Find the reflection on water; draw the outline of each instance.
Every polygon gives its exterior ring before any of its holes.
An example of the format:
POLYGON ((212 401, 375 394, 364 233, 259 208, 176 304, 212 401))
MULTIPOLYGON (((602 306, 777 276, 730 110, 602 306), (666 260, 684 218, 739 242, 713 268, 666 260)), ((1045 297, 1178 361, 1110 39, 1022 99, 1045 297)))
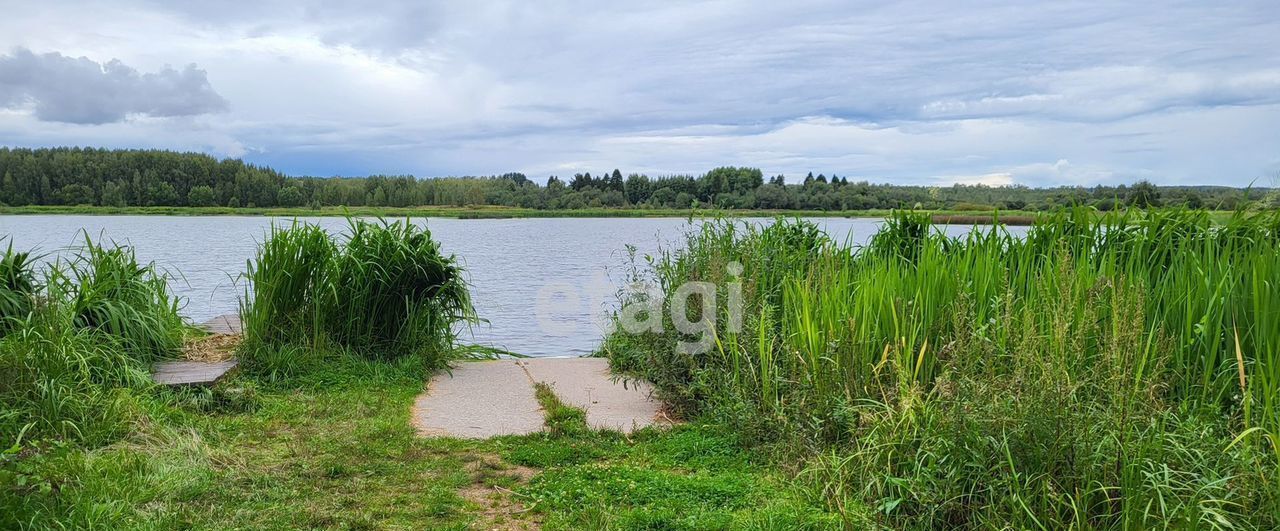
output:
MULTIPOLYGON (((532 356, 565 356, 590 354, 603 335, 604 316, 613 306, 628 266, 627 244, 634 246, 639 257, 678 241, 689 225, 681 218, 569 218, 470 220, 419 218, 414 221, 427 226, 446 252, 456 254, 467 269, 478 314, 488 322, 475 326, 472 341, 532 356)), ((134 246, 140 261, 152 261, 171 274, 174 293, 185 298, 183 314, 196 321, 235 311, 245 286, 237 280, 271 223, 290 223, 291 219, 259 217, 71 216, 0 216, 0 236, 11 236, 16 249, 34 249, 52 258, 82 241, 81 229, 94 237, 134 246)), ((872 219, 814 218, 834 238, 863 242, 872 235, 881 222, 872 219)), ((347 223, 339 218, 303 218, 338 234, 347 223)), ((951 228, 949 232, 962 233, 964 228, 951 228)))

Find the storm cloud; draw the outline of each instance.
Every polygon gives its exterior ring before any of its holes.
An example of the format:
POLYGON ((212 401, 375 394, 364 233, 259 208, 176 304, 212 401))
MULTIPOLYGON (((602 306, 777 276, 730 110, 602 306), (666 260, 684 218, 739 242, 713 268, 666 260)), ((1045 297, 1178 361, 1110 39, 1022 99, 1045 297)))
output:
POLYGON ((57 52, 38 54, 19 46, 9 54, 0 57, 0 108, 31 108, 38 120, 82 124, 100 124, 121 121, 132 115, 159 117, 192 116, 228 110, 228 102, 212 88, 204 72, 191 63, 179 71, 167 66, 154 73, 141 73, 116 59, 100 63, 86 57, 72 58, 57 52))

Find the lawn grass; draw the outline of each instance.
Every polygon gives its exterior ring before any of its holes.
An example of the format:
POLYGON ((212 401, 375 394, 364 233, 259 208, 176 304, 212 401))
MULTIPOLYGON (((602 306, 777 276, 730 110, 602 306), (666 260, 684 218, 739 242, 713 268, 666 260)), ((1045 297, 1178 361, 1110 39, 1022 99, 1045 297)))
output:
MULTIPOLYGON (((31 488, 4 491, 6 516, 0 519, 0 527, 98 527, 124 529, 512 529, 651 528, 672 529, 829 527, 835 524, 760 456, 744 450, 723 428, 698 425, 639 432, 631 437, 586 429, 581 412, 560 403, 552 416, 561 428, 534 435, 478 440, 419 437, 410 425, 410 407, 428 375, 420 364, 371 361, 352 357, 321 371, 287 382, 272 382, 241 374, 208 391, 161 392, 144 423, 122 441, 97 449, 47 449, 22 460, 31 488)), ((559 403, 547 392, 541 398, 559 403)))

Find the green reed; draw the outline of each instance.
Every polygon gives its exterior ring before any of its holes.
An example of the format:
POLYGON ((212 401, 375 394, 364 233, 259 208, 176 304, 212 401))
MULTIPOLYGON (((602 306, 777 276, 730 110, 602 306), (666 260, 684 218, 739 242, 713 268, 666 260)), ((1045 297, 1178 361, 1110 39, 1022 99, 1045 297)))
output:
POLYGON ((406 222, 371 222, 353 219, 339 241, 317 226, 301 223, 273 228, 255 258, 249 261, 245 278, 249 281, 241 310, 247 350, 270 371, 287 371, 302 353, 316 353, 334 347, 355 351, 367 357, 387 358, 413 354, 425 355, 432 365, 446 361, 453 353, 458 326, 475 320, 462 270, 453 256, 444 256, 428 230, 406 222))
POLYGON ((0 336, 29 314, 35 302, 35 295, 39 288, 30 253, 14 251, 11 240, 0 257, 0 336))
POLYGON ((1277 214, 1241 213, 1217 225, 1199 210, 1162 210, 1106 214, 1076 209, 1042 216, 1024 237, 1014 237, 1001 227, 979 228, 960 238, 946 237, 932 227, 926 214, 896 213, 865 247, 832 241, 808 223, 782 221, 764 229, 725 221, 706 224, 689 235, 683 248, 664 253, 653 266, 654 281, 668 293, 683 282, 706 279, 723 287, 725 264, 741 262, 747 319, 740 335, 727 330, 721 314, 715 350, 695 357, 674 352, 675 333, 609 338, 604 346, 616 366, 652 379, 664 395, 685 412, 727 415, 766 438, 796 436, 832 453, 813 467, 827 492, 852 497, 895 525, 1143 527, 1164 520, 1192 526, 1274 522, 1251 517, 1280 508, 1280 480, 1276 475, 1280 323, 1280 243, 1277 214))
POLYGON ((83 244, 38 273, 28 254, 8 250, 0 262, 5 332, 0 338, 0 401, 5 407, 0 413, 0 445, 20 449, 25 441, 67 440, 91 446, 108 442, 122 434, 139 412, 138 391, 151 386, 145 367, 154 359, 177 355, 186 326, 177 314, 179 301, 169 293, 165 275, 152 264, 139 263, 130 247, 98 244, 86 235, 83 244))

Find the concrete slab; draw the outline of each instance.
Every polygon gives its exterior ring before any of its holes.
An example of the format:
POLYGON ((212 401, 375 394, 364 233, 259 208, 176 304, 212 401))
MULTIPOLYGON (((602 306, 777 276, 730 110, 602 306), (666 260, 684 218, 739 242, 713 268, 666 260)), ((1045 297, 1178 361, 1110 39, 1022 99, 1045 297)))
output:
POLYGON ((237 360, 214 362, 190 361, 175 361, 157 362, 152 369, 152 378, 156 383, 173 386, 184 385, 211 385, 215 383, 237 366, 237 360))
POLYGON ((241 322, 238 314, 228 314, 215 317, 198 325, 201 328, 210 333, 216 334, 233 335, 241 334, 242 330, 241 322))
POLYGON ((660 415, 661 403, 652 397, 652 388, 647 382, 613 382, 608 366, 608 361, 603 358, 535 358, 518 360, 528 372, 533 381, 548 383, 563 403, 585 410, 587 423, 594 428, 614 430, 626 433, 655 424, 664 424, 665 420, 660 415))
POLYGON ((536 399, 532 384, 523 368, 514 360, 462 362, 449 373, 443 372, 435 376, 429 384, 427 392, 416 399, 412 415, 413 423, 420 434, 430 436, 447 436, 461 438, 486 438, 502 435, 525 434, 541 431, 544 425, 544 415, 536 399))

